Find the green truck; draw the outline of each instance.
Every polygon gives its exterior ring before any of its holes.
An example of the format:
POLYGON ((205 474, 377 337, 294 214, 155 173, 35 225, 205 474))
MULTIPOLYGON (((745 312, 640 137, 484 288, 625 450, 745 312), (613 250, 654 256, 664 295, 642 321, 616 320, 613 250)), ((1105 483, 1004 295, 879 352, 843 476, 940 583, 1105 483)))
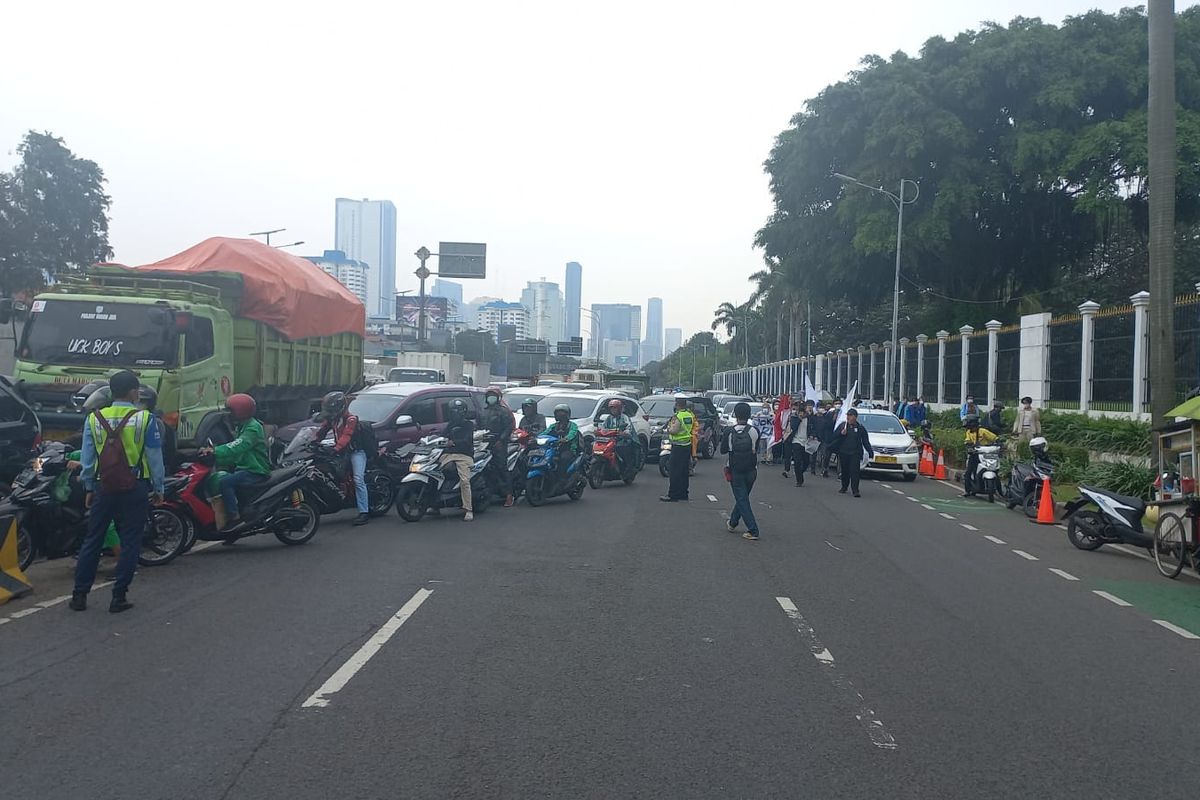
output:
POLYGON ((350 332, 291 340, 268 324, 245 315, 242 275, 226 272, 179 277, 104 266, 67 279, 33 299, 17 350, 14 377, 22 394, 39 417, 46 439, 62 439, 81 430, 83 417, 78 396, 80 387, 120 369, 131 369, 159 394, 158 406, 167 423, 175 427, 180 444, 190 444, 205 418, 222 410, 228 394, 245 391, 257 399, 261 420, 282 425, 305 417, 325 392, 336 389, 348 391, 360 386, 363 375, 363 335, 350 332))

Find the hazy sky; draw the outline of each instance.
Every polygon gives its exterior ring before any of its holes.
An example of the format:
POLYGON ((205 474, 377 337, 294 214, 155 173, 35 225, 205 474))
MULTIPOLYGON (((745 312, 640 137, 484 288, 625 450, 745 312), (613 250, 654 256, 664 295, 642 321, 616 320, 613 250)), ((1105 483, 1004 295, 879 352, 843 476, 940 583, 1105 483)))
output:
POLYGON ((299 255, 332 248, 335 196, 389 198, 398 206, 398 288, 415 287, 413 250, 443 240, 487 241, 490 278, 467 283, 465 296, 496 295, 515 300, 528 279, 562 280, 565 261, 584 264, 583 304, 665 298, 665 325, 705 331, 719 302, 745 299, 749 277, 763 262, 750 243, 772 208, 762 164, 775 138, 806 99, 855 68, 866 53, 916 52, 925 39, 1023 15, 1054 21, 1097 7, 1110 11, 1132 4, 1105 0, 893 0, 750 2, 335 2, 71 2, 3 4, 5 69, 0 70, 0 168, 11 168, 16 144, 27 129, 49 130, 105 169, 112 198, 112 241, 118 261, 135 264, 156 260, 212 235, 242 236, 253 230, 287 227, 275 242, 304 240, 299 255))

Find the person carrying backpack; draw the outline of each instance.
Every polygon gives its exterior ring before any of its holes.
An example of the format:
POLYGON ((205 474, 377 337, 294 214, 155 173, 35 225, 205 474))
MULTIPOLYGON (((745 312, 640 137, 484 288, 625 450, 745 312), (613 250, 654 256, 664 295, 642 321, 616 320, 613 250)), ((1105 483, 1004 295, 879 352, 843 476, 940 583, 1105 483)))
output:
POLYGON ((734 407, 735 424, 724 431, 719 452, 728 455, 727 467, 730 484, 734 499, 734 507, 726 527, 731 532, 736 532, 739 522, 744 521, 748 530, 742 537, 753 542, 759 539, 759 528, 753 512, 750 497, 757 475, 757 446, 760 433, 750 422, 750 408, 747 403, 739 402, 734 407))
MULTIPOLYGON (((369 423, 360 423, 359 418, 347 411, 347 398, 344 392, 334 391, 326 394, 322 400, 321 413, 323 422, 315 437, 318 442, 324 440, 325 436, 332 432, 334 436, 334 452, 340 454, 348 453, 353 479, 358 516, 352 524, 357 527, 369 523, 369 496, 365 481, 365 474, 369 458, 364 440, 369 438, 374 441, 373 430, 359 430, 369 427, 369 423)), ((377 454, 373 452, 369 455, 373 457, 377 454)))
POLYGON ((81 467, 85 491, 85 505, 89 510, 87 531, 79 553, 70 608, 76 611, 86 610, 88 594, 93 586, 105 533, 111 523, 116 523, 121 543, 121 548, 109 611, 117 614, 133 608, 126 594, 134 576, 151 503, 162 503, 164 488, 164 469, 160 429, 149 412, 138 408, 140 381, 132 371, 122 370, 109 379, 113 403, 88 415, 83 432, 81 467))

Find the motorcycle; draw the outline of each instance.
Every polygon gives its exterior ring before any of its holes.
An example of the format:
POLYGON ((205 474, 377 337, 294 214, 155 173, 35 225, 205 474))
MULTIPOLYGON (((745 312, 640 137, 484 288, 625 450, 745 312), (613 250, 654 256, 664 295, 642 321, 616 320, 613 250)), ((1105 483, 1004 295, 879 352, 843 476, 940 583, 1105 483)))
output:
POLYGON ((541 506, 549 499, 565 493, 573 501, 581 498, 587 485, 588 454, 581 450, 564 469, 560 468, 562 458, 566 457, 562 451, 560 440, 550 428, 539 433, 535 444, 530 450, 528 456, 529 469, 527 476, 525 492, 527 501, 531 506, 541 506))
MULTIPOLYGON (((335 453, 327 440, 323 443, 316 441, 317 427, 308 427, 298 432, 279 459, 280 466, 293 466, 304 463, 313 465, 321 472, 323 490, 313 493, 313 499, 320 514, 330 514, 357 507, 353 473, 349 463, 349 456, 335 453)), ((395 500, 397 490, 396 484, 388 470, 369 464, 364 475, 368 496, 368 513, 372 516, 380 516, 386 513, 395 500)))
POLYGON ((591 457, 588 468, 588 482, 592 489, 599 490, 605 482, 620 480, 626 485, 631 485, 642 466, 640 462, 641 448, 635 445, 626 448, 631 454, 627 457, 619 457, 617 451, 623 435, 620 431, 601 429, 595 431, 591 457))
POLYGON ((536 440, 536 436, 528 430, 518 428, 511 436, 506 462, 514 498, 519 498, 524 494, 528 469, 528 452, 536 440))
MULTIPOLYGON (((22 570, 27 569, 39 555, 51 559, 73 556, 79 552, 86 534, 88 512, 84 504, 85 491, 78 477, 78 469, 68 470, 67 448, 62 443, 52 442, 43 445, 38 454, 29 460, 14 482, 12 492, 0 506, 0 517, 13 516, 17 522, 18 563, 22 570)), ((172 520, 157 507, 152 507, 149 512, 138 560, 143 567, 166 565, 184 551, 185 531, 172 525, 172 520)))
POLYGON ((299 463, 272 471, 263 481, 237 490, 242 521, 232 531, 224 532, 219 529, 209 498, 216 490, 211 479, 214 472, 211 456, 207 456, 184 462, 178 472, 165 482, 165 501, 157 510, 170 517, 171 524, 185 531, 185 550, 191 549, 196 541, 228 541, 271 532, 284 545, 298 545, 306 543, 316 535, 321 520, 313 499, 325 481, 320 470, 310 463, 299 463))
MULTIPOLYGON (((670 476, 670 462, 673 448, 669 438, 664 434, 661 442, 658 463, 658 468, 661 476, 665 478, 670 476)), ((689 475, 694 477, 697 463, 697 459, 689 454, 689 475)))
MULTIPOLYGON (((401 481, 395 502, 398 515, 407 522, 419 522, 428 511, 461 507, 461 496, 457 469, 444 469, 441 460, 450 442, 446 437, 434 435, 423 438, 412 452, 410 471, 401 481)), ((491 492, 486 475, 492 456, 487 443, 487 431, 476 431, 474 435, 474 451, 470 479, 473 513, 485 512, 491 500, 491 492)))
POLYGON ((1066 505, 1064 513, 1067 520, 1067 537, 1075 547, 1087 551, 1095 550, 1106 544, 1126 544, 1144 548, 1152 552, 1153 535, 1143 531, 1142 520, 1146 510, 1146 502, 1139 498, 1123 496, 1101 489, 1079 486, 1081 496, 1066 505))
POLYGON ((998 477, 999 473, 1001 448, 1000 444, 971 446, 967 448, 968 455, 977 455, 975 471, 973 475, 968 475, 969 491, 986 494, 989 503, 993 503, 996 494, 1004 495, 998 477))
POLYGON ((1006 504, 1009 510, 1021 505, 1026 515, 1032 519, 1037 518, 1044 478, 1053 477, 1054 471, 1053 464, 1047 460, 1034 458, 1032 462, 1018 462, 1013 465, 1009 478, 1006 504))

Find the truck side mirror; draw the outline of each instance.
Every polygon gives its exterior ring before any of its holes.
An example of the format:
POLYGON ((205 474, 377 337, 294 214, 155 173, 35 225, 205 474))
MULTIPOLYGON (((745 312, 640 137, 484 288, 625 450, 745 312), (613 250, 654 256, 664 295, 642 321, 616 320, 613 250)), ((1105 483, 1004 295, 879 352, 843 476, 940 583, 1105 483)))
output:
POLYGON ((10 298, 0 298, 0 325, 6 325, 11 322, 13 315, 13 300, 10 298))

